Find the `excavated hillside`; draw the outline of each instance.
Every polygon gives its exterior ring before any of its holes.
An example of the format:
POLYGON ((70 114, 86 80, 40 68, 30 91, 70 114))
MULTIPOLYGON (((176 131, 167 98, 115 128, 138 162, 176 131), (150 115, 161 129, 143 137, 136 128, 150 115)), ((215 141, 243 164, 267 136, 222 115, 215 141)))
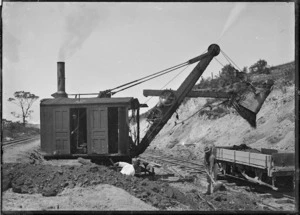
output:
MULTIPOLYGON (((177 119, 175 113, 150 145, 147 150, 151 150, 162 151, 166 154, 192 159, 198 159, 202 156, 203 146, 208 143, 212 143, 218 146, 225 146, 245 144, 253 148, 267 148, 294 152, 295 148, 295 86, 294 81, 295 63, 290 63, 271 68, 271 74, 267 74, 251 76, 250 80, 254 82, 264 80, 271 78, 275 83, 271 92, 257 115, 257 127, 253 128, 232 108, 223 108, 218 106, 210 111, 199 111, 208 101, 213 105, 221 102, 205 98, 194 98, 186 99, 185 103, 178 108, 177 112, 180 119, 177 119), (198 111, 191 119, 184 121, 198 111)), ((145 132, 147 125, 146 119, 141 124, 141 132, 145 132)))

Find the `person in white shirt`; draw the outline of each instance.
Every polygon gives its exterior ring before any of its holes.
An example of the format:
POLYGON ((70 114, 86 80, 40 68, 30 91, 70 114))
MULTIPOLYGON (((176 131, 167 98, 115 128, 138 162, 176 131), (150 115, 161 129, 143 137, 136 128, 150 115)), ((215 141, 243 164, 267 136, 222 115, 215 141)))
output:
POLYGON ((132 160, 132 164, 130 164, 126 162, 119 162, 115 163, 115 166, 123 167, 122 168, 120 172, 123 174, 127 175, 134 176, 136 172, 140 172, 140 160, 135 158, 133 159, 132 160))

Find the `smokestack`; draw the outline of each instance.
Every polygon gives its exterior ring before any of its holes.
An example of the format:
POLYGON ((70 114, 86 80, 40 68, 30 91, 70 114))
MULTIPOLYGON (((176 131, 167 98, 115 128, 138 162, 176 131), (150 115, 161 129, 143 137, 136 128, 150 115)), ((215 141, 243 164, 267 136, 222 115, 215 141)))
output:
POLYGON ((62 97, 68 98, 66 91, 65 93, 65 62, 57 62, 57 92, 51 95, 55 98, 62 97))

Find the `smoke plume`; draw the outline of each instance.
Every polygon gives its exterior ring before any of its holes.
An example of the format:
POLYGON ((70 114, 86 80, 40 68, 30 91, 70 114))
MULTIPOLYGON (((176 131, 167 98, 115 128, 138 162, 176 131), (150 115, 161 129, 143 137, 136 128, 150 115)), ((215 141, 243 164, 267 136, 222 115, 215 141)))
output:
POLYGON ((81 48, 84 42, 91 34, 100 21, 100 12, 94 8, 90 7, 83 6, 72 12, 66 17, 65 28, 66 30, 64 39, 59 51, 58 60, 63 61, 72 56, 75 52, 81 48))
POLYGON ((221 34, 219 38, 220 38, 231 28, 238 18, 243 11, 246 7, 247 4, 245 3, 236 3, 236 5, 234 6, 230 12, 229 16, 225 24, 221 34))

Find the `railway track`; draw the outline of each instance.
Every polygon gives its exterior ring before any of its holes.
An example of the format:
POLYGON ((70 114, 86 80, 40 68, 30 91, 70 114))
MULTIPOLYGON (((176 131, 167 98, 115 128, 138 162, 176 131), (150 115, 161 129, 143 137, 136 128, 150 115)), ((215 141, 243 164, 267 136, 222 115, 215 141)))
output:
POLYGON ((141 158, 147 160, 155 162, 161 164, 168 164, 168 166, 175 166, 189 173, 205 173, 204 166, 203 164, 198 163, 190 161, 180 159, 167 156, 162 157, 158 155, 156 155, 144 153, 145 154, 140 155, 141 158))
MULTIPOLYGON (((265 197, 263 198, 285 199, 282 204, 287 203, 295 203, 295 193, 292 191, 287 191, 283 190, 277 191, 273 191, 273 190, 258 184, 250 183, 245 179, 229 175, 220 175, 222 180, 225 186, 230 187, 230 190, 234 189, 232 186, 233 183, 235 188, 244 188, 252 192, 254 192, 259 196, 265 197)), ((145 153, 139 156, 141 158, 148 161, 160 164, 165 168, 169 166, 173 167, 175 166, 180 169, 192 175, 192 173, 205 174, 204 165, 201 163, 194 162, 176 158, 168 156, 163 156, 145 153)), ((263 205, 267 207, 271 210, 279 209, 273 206, 263 203, 263 205)))
POLYGON ((3 141, 2 143, 2 147, 4 148, 12 146, 19 144, 21 144, 29 142, 36 140, 40 138, 40 136, 36 136, 32 137, 20 138, 10 141, 3 141))

